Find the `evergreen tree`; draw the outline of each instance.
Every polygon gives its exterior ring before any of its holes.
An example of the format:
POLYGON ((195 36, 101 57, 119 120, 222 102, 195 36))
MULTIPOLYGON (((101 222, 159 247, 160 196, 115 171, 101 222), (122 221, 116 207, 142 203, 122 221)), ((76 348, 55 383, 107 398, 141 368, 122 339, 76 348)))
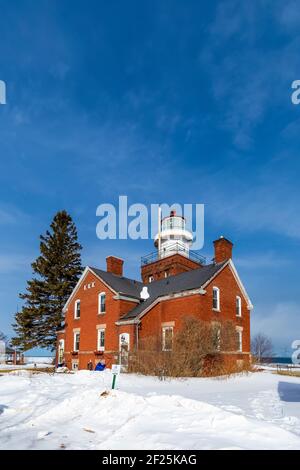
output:
POLYGON ((26 292, 19 297, 25 301, 21 311, 16 314, 14 328, 16 335, 12 340, 12 344, 26 350, 36 347, 42 347, 54 349, 56 344, 56 332, 60 327, 63 320, 62 309, 78 280, 82 271, 80 251, 82 247, 78 242, 77 229, 70 215, 65 211, 60 211, 55 216, 51 224, 51 230, 40 236, 40 256, 31 264, 35 278, 27 282, 26 292))

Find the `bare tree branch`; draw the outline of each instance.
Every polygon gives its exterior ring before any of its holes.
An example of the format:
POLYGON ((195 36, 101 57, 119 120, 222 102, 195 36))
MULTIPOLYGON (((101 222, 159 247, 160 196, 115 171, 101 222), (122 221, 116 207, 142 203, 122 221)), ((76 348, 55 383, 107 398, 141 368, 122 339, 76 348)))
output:
POLYGON ((263 334, 263 333, 259 333, 253 337, 251 344, 251 350, 252 354, 258 363, 260 363, 264 360, 268 360, 269 359, 274 355, 273 348, 272 340, 266 335, 263 334))

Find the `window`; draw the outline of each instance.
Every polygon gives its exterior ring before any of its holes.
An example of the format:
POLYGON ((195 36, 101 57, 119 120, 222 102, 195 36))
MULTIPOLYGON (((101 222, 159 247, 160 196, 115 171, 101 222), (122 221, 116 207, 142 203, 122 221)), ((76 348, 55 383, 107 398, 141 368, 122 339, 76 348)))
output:
POLYGON ((130 345, 130 337, 129 333, 123 333, 119 335, 119 345, 120 357, 119 355, 121 365, 126 368, 128 366, 128 362, 130 345))
POLYGON ((62 339, 60 340, 59 341, 58 356, 58 360, 59 364, 63 363, 64 355, 64 340, 62 339))
POLYGON ((98 314, 100 314, 105 313, 106 309, 106 294, 103 292, 98 295, 98 314))
POLYGON ((74 308, 74 317, 75 319, 79 319, 80 317, 80 300, 76 300, 74 308))
POLYGON ((241 329, 237 329, 236 331, 237 337, 237 350, 238 352, 242 352, 242 331, 241 329))
POLYGON ((152 275, 150 277, 149 275, 148 281, 149 283, 153 282, 154 278, 152 275))
POLYGON ((240 316, 242 316, 241 303, 241 298, 238 296, 236 296, 236 316, 242 317, 240 316))
POLYGON ((80 332, 75 332, 74 335, 74 351, 79 351, 80 341, 80 332))
POLYGON ((219 311, 220 309, 220 291, 218 287, 213 287, 213 309, 219 311))
POLYGON ((170 351, 172 350, 173 334, 173 327, 169 326, 167 327, 163 327, 162 330, 162 350, 165 351, 170 351))
POLYGON ((105 347, 105 329, 98 329, 97 344, 97 350, 100 351, 104 351, 105 347))
POLYGON ((78 370, 78 361, 76 360, 72 360, 72 370, 78 370))

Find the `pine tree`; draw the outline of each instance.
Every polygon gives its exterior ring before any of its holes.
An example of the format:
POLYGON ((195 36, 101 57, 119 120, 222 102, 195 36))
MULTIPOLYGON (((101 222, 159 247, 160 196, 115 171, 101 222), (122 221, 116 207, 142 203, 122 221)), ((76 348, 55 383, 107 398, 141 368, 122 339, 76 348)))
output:
POLYGON ((63 321, 62 309, 78 280, 82 270, 80 251, 82 247, 78 242, 77 229, 70 215, 65 211, 60 211, 55 216, 51 224, 51 230, 40 236, 40 256, 31 264, 35 278, 27 282, 26 293, 20 294, 20 298, 25 301, 21 311, 16 314, 14 328, 16 335, 12 340, 12 344, 26 350, 36 347, 42 347, 54 349, 56 344, 56 333, 63 321))

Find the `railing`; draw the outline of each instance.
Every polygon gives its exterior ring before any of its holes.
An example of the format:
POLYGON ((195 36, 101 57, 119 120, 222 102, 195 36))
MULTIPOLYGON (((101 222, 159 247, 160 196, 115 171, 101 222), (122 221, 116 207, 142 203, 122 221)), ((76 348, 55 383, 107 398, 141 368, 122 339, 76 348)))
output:
POLYGON ((186 251, 183 246, 175 242, 174 245, 170 245, 166 250, 158 250, 142 257, 141 258, 141 265, 144 266, 146 265, 175 254, 181 254, 187 258, 201 265, 206 265, 206 258, 201 255, 197 252, 192 250, 186 251))

